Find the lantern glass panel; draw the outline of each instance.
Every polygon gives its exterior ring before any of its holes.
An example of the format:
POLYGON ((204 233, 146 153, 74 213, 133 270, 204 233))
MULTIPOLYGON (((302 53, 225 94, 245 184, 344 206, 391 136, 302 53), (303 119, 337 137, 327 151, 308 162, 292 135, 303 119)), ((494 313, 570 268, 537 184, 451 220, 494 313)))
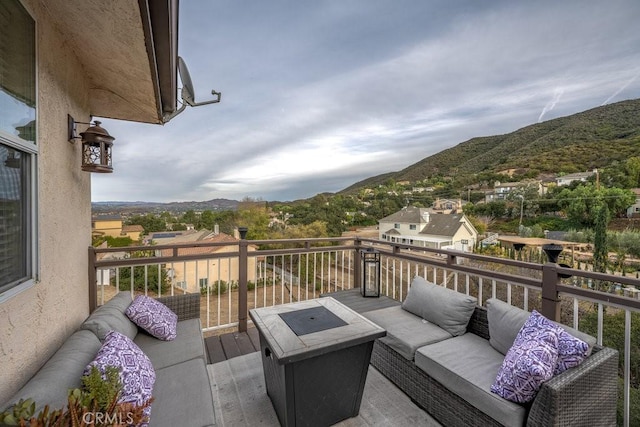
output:
POLYGON ((380 252, 372 250, 368 250, 366 251, 362 251, 362 273, 361 294, 365 297, 379 297, 380 293, 380 252))

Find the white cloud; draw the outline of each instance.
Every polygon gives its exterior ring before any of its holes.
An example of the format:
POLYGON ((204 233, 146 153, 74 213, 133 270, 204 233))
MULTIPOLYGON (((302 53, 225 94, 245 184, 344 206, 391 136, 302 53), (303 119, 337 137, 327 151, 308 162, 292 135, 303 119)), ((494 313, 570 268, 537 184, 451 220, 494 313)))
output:
POLYGON ((365 177, 400 169, 441 150, 476 136, 506 133, 535 122, 582 111, 609 102, 640 97, 638 73, 640 37, 634 21, 640 13, 640 3, 632 0, 541 2, 466 2, 453 4, 419 0, 405 2, 403 9, 389 1, 348 2, 274 3, 194 2, 181 4, 180 54, 187 59, 198 97, 203 99, 212 87, 223 92, 221 104, 188 109, 165 126, 150 126, 105 120, 105 127, 117 138, 114 147, 114 174, 93 179, 93 200, 202 200, 219 197, 240 199, 245 196, 285 199, 308 197, 319 192, 340 190, 365 177))

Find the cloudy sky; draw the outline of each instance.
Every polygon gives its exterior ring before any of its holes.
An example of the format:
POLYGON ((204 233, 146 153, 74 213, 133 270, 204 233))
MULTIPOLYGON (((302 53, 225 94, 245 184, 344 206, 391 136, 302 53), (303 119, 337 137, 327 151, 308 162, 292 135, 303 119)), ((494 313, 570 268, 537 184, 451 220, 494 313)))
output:
POLYGON ((364 178, 402 168, 473 137, 508 133, 524 126, 627 99, 640 98, 640 0, 451 1, 447 0, 345 0, 285 1, 189 0, 180 3, 179 53, 188 65, 198 101, 211 100, 211 88, 222 92, 222 103, 187 109, 164 126, 104 120, 104 125, 114 137, 114 174, 92 174, 92 201, 183 201, 249 197, 281 201, 310 197, 321 192, 336 192, 364 178))

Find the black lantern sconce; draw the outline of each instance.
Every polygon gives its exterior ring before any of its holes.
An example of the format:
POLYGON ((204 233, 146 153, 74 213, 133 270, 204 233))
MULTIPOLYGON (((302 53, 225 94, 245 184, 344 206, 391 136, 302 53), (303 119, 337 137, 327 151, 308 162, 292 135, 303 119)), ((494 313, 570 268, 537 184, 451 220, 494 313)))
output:
POLYGON ((369 248, 365 250, 361 250, 361 255, 362 267, 361 272, 362 276, 361 289, 361 293, 363 297, 380 297, 380 274, 381 270, 380 259, 380 252, 372 248, 369 248))
POLYGON ((101 122, 97 121, 87 123, 85 122, 77 122, 68 114, 68 136, 69 142, 73 143, 75 139, 81 139, 82 145, 82 165, 81 167, 83 171, 101 173, 113 173, 112 158, 112 150, 114 138, 104 128, 100 127, 101 122), (76 134, 76 124, 82 124, 91 125, 88 129, 80 133, 79 138, 76 134))

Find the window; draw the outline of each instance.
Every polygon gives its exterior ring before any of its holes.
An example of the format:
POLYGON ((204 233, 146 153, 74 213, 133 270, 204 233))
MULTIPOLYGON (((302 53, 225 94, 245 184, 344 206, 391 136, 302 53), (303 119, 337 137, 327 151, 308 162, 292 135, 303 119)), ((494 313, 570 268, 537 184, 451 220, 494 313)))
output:
POLYGON ((415 224, 410 224, 409 229, 412 230, 417 230, 417 225, 415 224))
POLYGON ((399 223, 395 223, 394 226, 395 229, 399 229, 400 228, 400 224, 399 223))
POLYGON ((37 271, 35 256, 35 180, 37 148, 35 141, 36 117, 35 22, 17 0, 0 1, 0 96, 0 187, 0 303, 31 284, 37 271))
POLYGON ((207 289, 208 285, 208 278, 201 278, 200 277, 199 282, 200 289, 207 289))

